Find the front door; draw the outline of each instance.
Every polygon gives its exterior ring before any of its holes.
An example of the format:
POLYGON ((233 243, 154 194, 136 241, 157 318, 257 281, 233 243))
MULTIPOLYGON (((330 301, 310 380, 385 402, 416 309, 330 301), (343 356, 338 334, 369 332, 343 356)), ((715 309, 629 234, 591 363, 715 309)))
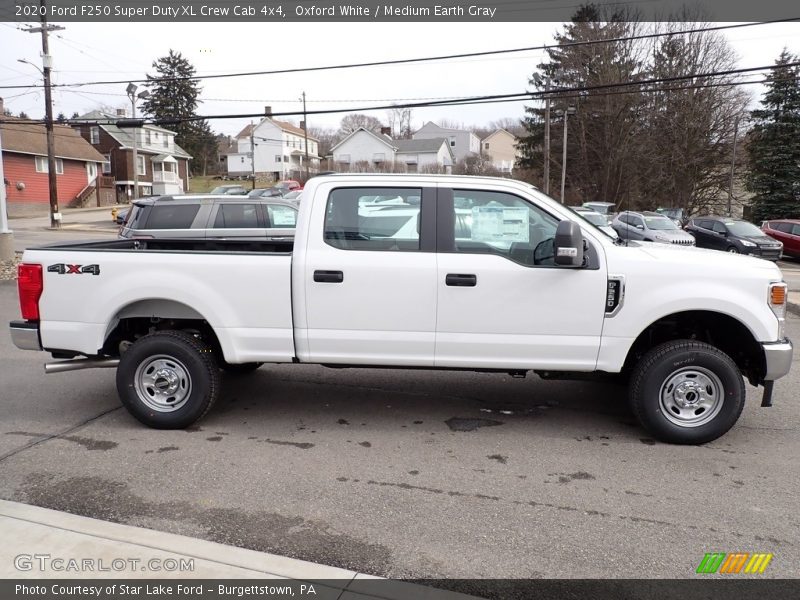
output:
POLYGON ((434 230, 435 192, 434 188, 346 186, 343 182, 342 187, 332 188, 326 204, 314 203, 309 231, 323 232, 322 239, 313 234, 308 241, 303 263, 295 263, 295 285, 303 288, 304 302, 298 298, 294 306, 306 308, 295 311, 298 357, 311 362, 370 365, 433 366, 437 291, 437 280, 434 230))
POLYGON ((592 371, 596 365, 604 316, 607 279, 604 260, 599 260, 600 244, 591 241, 591 258, 587 267, 577 269, 554 266, 552 245, 559 219, 533 204, 530 199, 504 192, 478 189, 440 190, 438 207, 439 243, 437 279, 438 297, 435 365, 439 367, 546 369, 592 371))

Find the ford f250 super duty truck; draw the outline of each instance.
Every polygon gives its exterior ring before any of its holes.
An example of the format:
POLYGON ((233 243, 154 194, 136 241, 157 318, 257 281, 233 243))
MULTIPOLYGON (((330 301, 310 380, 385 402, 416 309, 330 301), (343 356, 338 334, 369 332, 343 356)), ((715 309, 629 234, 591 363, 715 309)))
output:
POLYGON ((155 428, 184 428, 206 415, 220 392, 220 370, 251 371, 263 363, 313 363, 332 366, 432 368, 506 372, 517 376, 533 371, 549 379, 611 374, 628 381, 631 406, 642 425, 658 439, 676 443, 703 443, 722 436, 737 420, 745 404, 745 380, 764 387, 762 406, 771 406, 773 382, 789 372, 793 346, 783 333, 788 289, 777 266, 762 259, 661 244, 616 241, 567 208, 526 184, 505 179, 446 176, 341 174, 312 178, 305 189, 294 241, 271 241, 134 239, 57 245, 25 251, 18 281, 23 320, 10 323, 13 340, 19 348, 48 351, 59 361, 46 365, 47 373, 92 367, 116 367, 116 386, 123 404, 140 422, 155 428))

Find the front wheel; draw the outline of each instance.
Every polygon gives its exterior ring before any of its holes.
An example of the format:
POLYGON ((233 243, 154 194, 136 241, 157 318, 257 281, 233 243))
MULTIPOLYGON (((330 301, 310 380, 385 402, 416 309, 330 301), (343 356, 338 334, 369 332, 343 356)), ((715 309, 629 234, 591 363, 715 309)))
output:
POLYGON ((210 410, 218 395, 220 387, 220 376, 211 348, 194 336, 180 331, 162 331, 144 336, 138 340, 121 356, 116 376, 118 393, 123 404, 134 417, 147 426, 159 429, 179 429, 187 427, 203 417, 210 410))
POLYGON ((744 407, 745 391, 743 379, 737 366, 729 356, 709 344, 687 340, 679 340, 662 344, 649 351, 635 368, 632 375, 629 398, 632 410, 643 427, 656 438, 664 442, 680 444, 702 444, 718 438, 727 432, 737 421, 744 407))
POLYGON ((738 249, 734 246, 731 246, 727 248, 727 252, 730 253, 734 254, 738 254, 740 253, 738 249))

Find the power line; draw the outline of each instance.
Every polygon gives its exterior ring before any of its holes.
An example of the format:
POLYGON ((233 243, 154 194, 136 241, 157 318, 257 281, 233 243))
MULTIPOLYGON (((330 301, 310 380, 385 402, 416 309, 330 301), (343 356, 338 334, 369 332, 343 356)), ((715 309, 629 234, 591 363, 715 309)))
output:
MULTIPOLYGON (((474 57, 517 53, 538 50, 543 50, 629 41, 703 32, 716 31, 798 21, 800 17, 776 20, 688 29, 666 32, 643 34, 604 39, 579 41, 519 48, 412 58, 322 66, 235 73, 156 78, 149 79, 96 81, 56 84, 52 87, 81 87, 89 85, 113 85, 129 83, 163 83, 221 78, 271 75, 346 69, 407 64, 474 57)), ((36 86, 0 86, 0 89, 16 89, 36 86)))

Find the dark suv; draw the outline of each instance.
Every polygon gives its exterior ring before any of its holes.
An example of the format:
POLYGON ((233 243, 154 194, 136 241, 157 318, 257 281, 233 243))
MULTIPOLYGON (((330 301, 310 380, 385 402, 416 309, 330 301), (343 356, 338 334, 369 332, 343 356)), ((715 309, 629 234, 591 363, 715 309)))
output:
POLYGON ((695 237, 697 247, 720 250, 740 254, 747 254, 775 261, 781 259, 783 247, 781 243, 766 235, 755 225, 745 220, 733 218, 709 216, 703 216, 690 219, 684 229, 695 237))
POLYGON ((135 200, 124 224, 120 229, 119 238, 163 238, 276 240, 290 240, 294 238, 298 207, 293 202, 275 198, 255 198, 228 196, 197 195, 193 196, 165 196, 135 200))

